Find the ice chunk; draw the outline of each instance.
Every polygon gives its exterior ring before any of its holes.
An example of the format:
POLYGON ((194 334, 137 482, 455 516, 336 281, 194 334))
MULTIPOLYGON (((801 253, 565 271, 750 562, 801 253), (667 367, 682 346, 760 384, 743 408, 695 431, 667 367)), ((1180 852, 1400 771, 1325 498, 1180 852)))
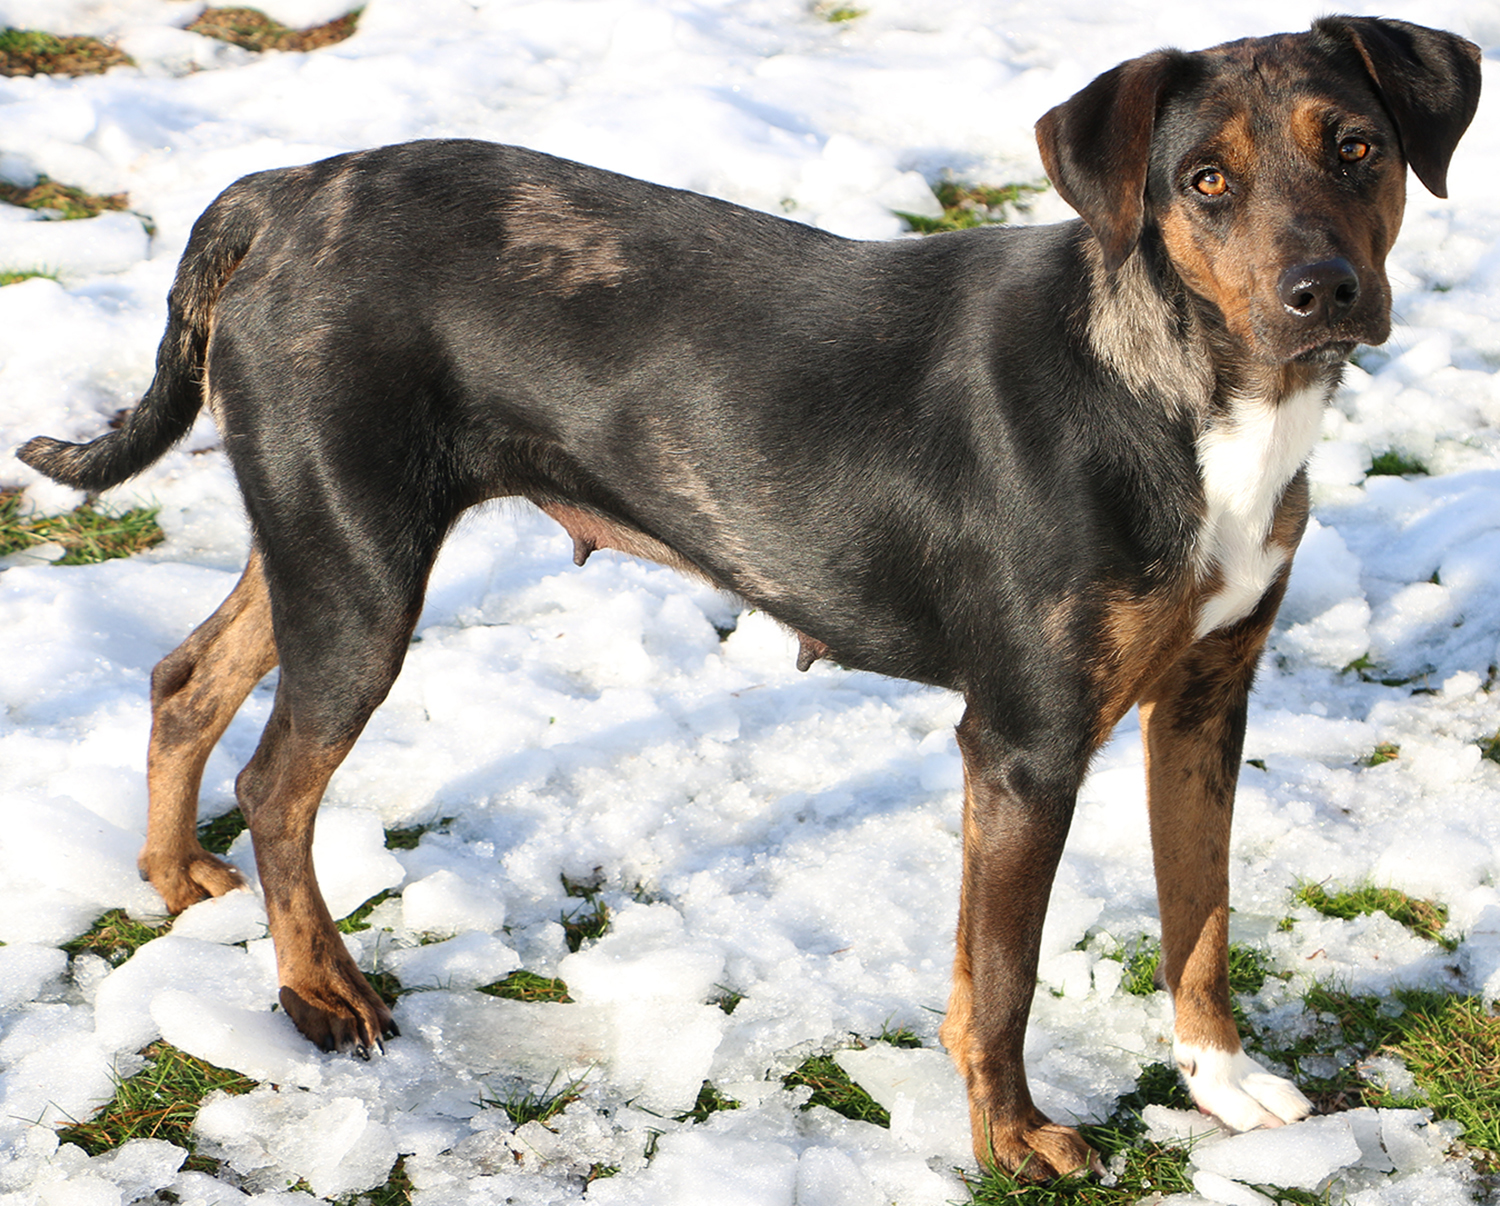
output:
POLYGON ((200 1109, 192 1130, 205 1152, 225 1161, 253 1186, 281 1188, 304 1178, 316 1196, 331 1198, 367 1190, 383 1183, 398 1153, 386 1127, 371 1119, 368 1106, 357 1098, 342 1095, 331 1099, 311 1094, 281 1091, 263 1085, 245 1096, 211 1095, 200 1109))
POLYGON ((601 1180, 589 1185, 588 1198, 592 1206, 661 1206, 665 1203, 732 1203, 736 1206, 787 1206, 795 1200, 799 1161, 796 1151, 786 1142, 733 1138, 694 1130, 663 1134, 650 1167, 643 1173, 628 1180, 601 1180))
POLYGON ((267 921, 264 906, 259 894, 248 890, 236 890, 219 897, 206 899, 191 906, 177 918, 172 927, 172 937, 195 938, 226 945, 264 937, 267 931, 267 921))
POLYGON ((852 1157, 844 1151, 831 1146, 815 1146, 803 1151, 798 1161, 794 1202, 815 1203, 819 1206, 884 1206, 888 1199, 877 1190, 852 1157))
POLYGON ((232 1069, 258 1080, 314 1088, 323 1082, 321 1067, 310 1046, 284 1013, 272 1013, 267 1008, 247 1009, 210 997, 170 988, 153 996, 150 1013, 164 1039, 180 1049, 217 1066, 232 1069))
POLYGON ((1348 1119, 1334 1114, 1275 1129, 1252 1131, 1191 1149, 1191 1160, 1198 1168, 1235 1180, 1258 1184, 1273 1184, 1286 1188, 1314 1190, 1335 1172, 1360 1160, 1361 1152, 1348 1119))
POLYGON ((266 979, 259 965, 243 950, 168 934, 143 946, 99 985, 95 1000, 96 1033, 108 1050, 135 1052, 159 1035, 159 1026, 152 1016, 152 1002, 159 993, 172 989, 190 990, 200 998, 213 998, 244 1009, 266 1009, 276 998, 275 981, 266 979))
POLYGON ((469 932, 443 942, 391 951, 384 955, 385 963, 407 988, 434 986, 450 988, 475 988, 497 981, 521 965, 517 952, 505 942, 489 933, 469 932))
POLYGON ((166 1141, 142 1138, 129 1140, 118 1148, 96 1158, 92 1163, 94 1171, 118 1186, 125 1203, 137 1202, 172 1184, 188 1154, 185 1149, 166 1141))
POLYGON ((1221 1206, 1274 1206, 1273 1199, 1247 1186, 1215 1173, 1200 1169, 1193 1173, 1192 1182, 1195 1190, 1204 1198, 1221 1206))
POLYGON ((891 1115, 891 1133, 907 1146, 924 1155, 936 1155, 946 1163, 967 1165, 973 1162, 966 1091, 957 1071, 947 1053, 929 1048, 904 1049, 878 1042, 862 1050, 835 1051, 834 1060, 891 1115))
POLYGON ((56 948, 27 944, 16 944, 0 948, 0 1011, 39 997, 44 985, 62 975, 67 967, 67 954, 56 948))
POLYGON ((413 932, 451 935, 470 930, 492 932, 501 928, 505 919, 504 899, 483 885, 474 883, 444 868, 408 885, 402 892, 403 922, 413 932))

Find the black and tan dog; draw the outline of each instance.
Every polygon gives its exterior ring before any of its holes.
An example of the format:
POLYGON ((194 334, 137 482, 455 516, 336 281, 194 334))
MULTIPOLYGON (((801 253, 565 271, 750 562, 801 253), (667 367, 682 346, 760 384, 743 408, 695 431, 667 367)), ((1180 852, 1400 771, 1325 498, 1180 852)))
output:
POLYGON ((280 663, 274 711, 236 790, 253 835, 287 1013, 320 1046, 371 1049, 396 1028, 346 953, 313 877, 310 836, 323 789, 399 672, 438 545, 465 508, 503 495, 528 498, 571 533, 580 562, 595 548, 621 549, 698 574, 774 615, 801 636, 803 655, 959 690, 968 706, 957 734, 965 765, 964 870, 952 995, 942 1036, 968 1083, 976 1156, 1035 1178, 1091 1165, 1087 1144, 1034 1108, 1021 1059, 1043 915, 1081 781, 1093 754, 1133 703, 1141 706, 1167 982, 1176 1003, 1176 1058, 1199 1105, 1240 1130, 1294 1120, 1311 1108, 1296 1088, 1242 1053, 1225 978, 1229 827, 1251 680, 1308 511, 1303 467, 1348 353, 1389 335, 1389 292, 1382 266, 1402 219, 1406 165, 1440 197, 1450 157, 1478 102, 1478 49, 1458 37, 1394 21, 1331 17, 1309 31, 1126 61, 1041 118, 1037 132, 1050 179, 1083 221, 880 243, 849 242, 799 224, 517 149, 465 141, 415 142, 243 178, 197 222, 176 278, 153 386, 122 428, 83 446, 33 439, 20 456, 53 479, 96 491, 123 481, 171 447, 207 402, 238 477, 255 536, 247 571, 227 601, 153 673, 149 831, 140 866, 174 911, 240 882, 195 839, 196 796, 206 756, 254 683, 280 663))

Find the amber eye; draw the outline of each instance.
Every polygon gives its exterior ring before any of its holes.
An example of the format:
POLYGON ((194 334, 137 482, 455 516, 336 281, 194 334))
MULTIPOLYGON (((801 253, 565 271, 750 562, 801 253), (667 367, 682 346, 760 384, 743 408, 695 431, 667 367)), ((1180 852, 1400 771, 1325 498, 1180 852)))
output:
POLYGON ((1361 139, 1350 137, 1340 142, 1338 149, 1339 157, 1345 162, 1357 162, 1367 157, 1371 149, 1369 143, 1361 139))
POLYGON ((1202 195, 1210 197, 1220 196, 1227 192, 1229 187, 1227 177, 1220 171, 1216 169, 1205 169, 1194 176, 1192 183, 1193 188, 1202 195))

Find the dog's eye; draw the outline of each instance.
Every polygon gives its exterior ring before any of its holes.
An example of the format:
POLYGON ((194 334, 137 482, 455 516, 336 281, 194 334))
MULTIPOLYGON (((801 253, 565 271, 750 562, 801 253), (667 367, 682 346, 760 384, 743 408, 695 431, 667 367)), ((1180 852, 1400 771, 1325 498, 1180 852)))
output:
POLYGON ((1341 141, 1338 147, 1339 158, 1345 162, 1357 162, 1367 157, 1371 149, 1370 144, 1362 139, 1351 137, 1341 141))
POLYGON ((1210 168, 1200 171, 1193 177, 1192 185, 1195 190, 1202 195, 1210 197, 1220 196, 1227 192, 1229 187, 1227 177, 1219 170, 1210 168))

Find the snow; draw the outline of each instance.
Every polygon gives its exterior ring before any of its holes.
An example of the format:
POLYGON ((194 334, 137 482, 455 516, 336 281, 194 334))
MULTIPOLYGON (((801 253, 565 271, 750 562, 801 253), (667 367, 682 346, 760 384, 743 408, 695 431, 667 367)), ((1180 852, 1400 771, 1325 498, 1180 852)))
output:
MULTIPOLYGON (((469 517, 444 551, 403 677, 327 793, 314 858, 336 915, 393 889, 348 946, 363 967, 393 971, 409 989, 394 1011, 403 1034, 368 1063, 316 1052, 275 1012, 275 969, 259 899, 248 891, 196 906, 123 966, 57 949, 109 908, 158 917, 161 901, 139 878, 150 668, 227 594, 243 561, 246 525, 208 421, 110 503, 160 505, 166 543, 129 561, 69 570, 18 556, 0 576, 0 1201, 6 1206, 123 1206, 166 1190, 182 1202, 281 1205, 376 1187, 402 1155, 419 1206, 490 1202, 939 1204, 961 1198, 968 1137, 958 1080, 937 1045, 957 901, 960 781, 951 696, 822 665, 798 675, 795 642, 763 616, 660 568, 601 553, 577 570, 566 536, 536 512, 500 506, 469 517), (260 1082, 252 1094, 212 1098, 198 1113, 197 1143, 224 1171, 182 1171, 182 1148, 144 1139, 97 1158, 57 1141, 52 1125, 95 1109, 156 1036, 260 1082), (837 1058, 893 1113, 889 1131, 811 1108, 779 1079, 809 1054, 843 1048, 837 1058), (611 931, 570 955, 558 918, 578 908, 561 877, 600 887, 611 931), (519 967, 567 980, 574 1005, 502 1001, 473 991, 519 967), (514 1126, 491 1102, 571 1085, 581 1097, 547 1125, 514 1126), (741 1108, 679 1123, 705 1078, 741 1108), (908 1027, 927 1047, 846 1049, 889 1028, 908 1027), (433 825, 414 850, 386 851, 382 827, 433 825)), ((863 237, 894 237, 943 172, 991 182, 1039 179, 1032 121, 1123 56, 1305 26, 1324 6, 1285 0, 1217 4, 872 0, 856 21, 822 21, 804 0, 369 0, 354 38, 311 54, 253 55, 186 32, 197 0, 0 0, 0 24, 116 37, 140 64, 90 79, 0 79, 0 177, 129 192, 131 212, 66 224, 0 214, 0 268, 45 266, 60 276, 0 288, 0 442, 93 435, 149 383, 170 278, 192 221, 219 190, 244 172, 410 137, 471 136, 520 143, 863 237)), ((1363 351, 1323 422, 1311 469, 1315 511, 1250 714, 1233 853, 1234 932, 1286 973, 1251 1004, 1266 1026, 1296 1026, 1295 995, 1316 979, 1375 993, 1415 984, 1500 996, 1500 770, 1474 744, 1500 729, 1491 683, 1500 648, 1500 191, 1494 187, 1500 128, 1483 110, 1454 159, 1448 201, 1411 186, 1404 234, 1390 262, 1398 328, 1386 348, 1363 351), (1459 949, 1450 955, 1381 916, 1334 922, 1291 902, 1299 881, 1351 887, 1372 880, 1446 903, 1459 949), (1429 477, 1367 477, 1373 458, 1392 449, 1425 464, 1429 477), (1363 760, 1386 741, 1402 756, 1375 768, 1363 760)), ((1049 916, 1027 1055, 1038 1101, 1059 1118, 1102 1116, 1170 1046, 1167 1002, 1122 994, 1115 952, 1157 931, 1135 720, 1129 718, 1086 784, 1049 916)), ((1194 1146, 1196 1201, 1260 1202, 1264 1186, 1333 1186, 1357 1206, 1468 1202, 1473 1172, 1421 1112, 1365 1110, 1194 1146)), ((204 813, 224 813, 270 708, 269 684, 255 690, 207 767, 204 813)), ((1461 31, 1483 44, 1493 94, 1500 10, 1477 0, 1390 0, 1384 13, 1461 31)), ((5 460, 0 481, 48 512, 81 497, 5 460)), ((261 7, 294 27, 339 16, 344 0, 277 0, 261 7)), ((1027 221, 1069 216, 1055 195, 1041 195, 1027 221)), ((254 861, 243 838, 231 855, 253 883, 254 861)), ((1164 1134, 1203 1120, 1153 1113, 1164 1134)))

